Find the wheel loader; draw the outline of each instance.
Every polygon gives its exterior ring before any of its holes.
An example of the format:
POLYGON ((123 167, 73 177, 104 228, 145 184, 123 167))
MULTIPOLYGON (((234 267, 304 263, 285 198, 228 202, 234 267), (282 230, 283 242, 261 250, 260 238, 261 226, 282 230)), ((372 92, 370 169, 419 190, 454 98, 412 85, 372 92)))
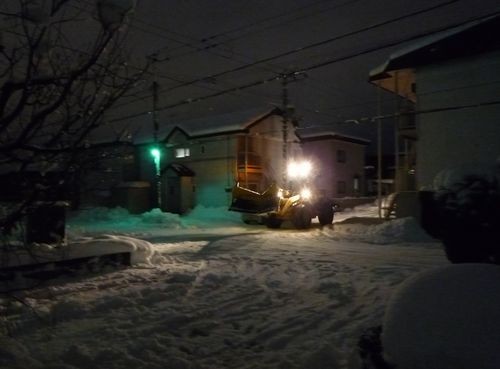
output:
POLYGON ((336 206, 333 201, 317 194, 311 193, 311 191, 304 187, 299 190, 288 190, 278 187, 276 183, 272 183, 265 191, 261 193, 242 187, 237 183, 232 190, 232 200, 229 210, 240 212, 246 214, 257 214, 269 228, 279 228, 284 221, 291 221, 295 228, 300 229, 306 229, 310 227, 312 221, 316 216, 321 225, 327 225, 332 223, 336 206))

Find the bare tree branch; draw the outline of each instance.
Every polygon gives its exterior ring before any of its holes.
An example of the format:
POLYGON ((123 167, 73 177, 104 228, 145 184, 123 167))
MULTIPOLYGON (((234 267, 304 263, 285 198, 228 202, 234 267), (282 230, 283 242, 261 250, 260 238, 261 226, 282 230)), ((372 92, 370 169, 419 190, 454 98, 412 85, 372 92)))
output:
MULTIPOLYGON (((106 8, 106 12, 95 11, 93 17, 88 11, 89 4, 85 4, 85 9, 81 9, 77 0, 55 0, 38 3, 26 0, 6 0, 6 5, 0 14, 8 27, 0 53, 0 175, 15 173, 22 178, 34 171, 41 174, 42 181, 45 172, 56 171, 60 179, 57 185, 66 185, 80 176, 89 164, 96 164, 94 152, 128 146, 112 137, 93 144, 90 136, 105 125, 105 113, 121 98, 130 93, 146 71, 147 66, 138 70, 127 66, 127 58, 123 50, 123 37, 125 33, 120 31, 121 24, 117 20, 126 21, 124 9, 107 19, 113 7, 106 8), (88 40, 81 39, 82 27, 88 28, 88 40), (92 157, 92 163, 85 156, 92 157)), ((22 201, 11 204, 9 209, 0 215, 0 233, 6 238, 18 223, 32 211, 34 202, 47 198, 47 186, 30 178, 22 187, 22 201)), ((111 0, 97 2, 104 6, 111 0)))

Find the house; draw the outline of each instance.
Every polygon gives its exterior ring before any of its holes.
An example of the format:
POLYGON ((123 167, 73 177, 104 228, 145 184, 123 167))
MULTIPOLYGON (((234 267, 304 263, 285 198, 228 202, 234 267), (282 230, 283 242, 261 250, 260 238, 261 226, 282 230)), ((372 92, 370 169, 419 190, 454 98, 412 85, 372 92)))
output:
MULTIPOLYGON (((435 177, 443 170, 468 167, 493 166, 500 156, 500 82, 499 78, 500 64, 500 16, 496 15, 471 22, 425 38, 418 42, 391 55, 384 64, 372 70, 369 77, 370 82, 401 97, 412 106, 409 110, 396 112, 407 123, 400 126, 400 133, 407 151, 400 162, 410 163, 415 157, 415 167, 407 166, 406 171, 414 171, 416 178, 416 189, 432 189, 435 177)), ((398 168, 401 172, 402 164, 398 168)))
POLYGON ((182 214, 197 205, 210 206, 229 206, 231 199, 231 189, 236 183, 256 191, 263 191, 273 180, 280 184, 285 169, 284 158, 284 126, 287 134, 286 154, 289 159, 302 155, 299 140, 295 133, 295 124, 290 120, 284 120, 282 111, 276 107, 265 111, 255 109, 246 111, 202 118, 173 124, 163 127, 158 134, 158 143, 151 142, 152 133, 148 135, 149 139, 136 139, 140 181, 151 182, 151 203, 155 208, 160 201, 162 210, 182 214), (161 151, 160 171, 158 173, 149 151, 153 144, 161 151))
POLYGON ((100 153, 99 167, 86 174, 86 180, 96 191, 91 191, 92 196, 87 195, 85 204, 123 207, 136 214, 158 207, 167 212, 183 214, 198 205, 209 207, 228 207, 231 202, 231 192, 235 183, 261 193, 273 182, 287 189, 291 181, 285 177, 286 164, 291 161, 308 158, 314 160, 316 188, 331 198, 359 196, 364 193, 364 180, 365 148, 369 141, 333 132, 316 132, 300 130, 292 119, 284 119, 282 110, 278 108, 266 109, 255 109, 212 116, 160 126, 155 135, 146 125, 133 137, 133 148, 128 146, 120 151, 122 155, 106 153, 105 158, 100 153), (152 149, 157 150, 152 157, 152 149))
POLYGON ((321 131, 301 130, 299 135, 302 143, 302 147, 304 156, 311 159, 315 163, 314 167, 318 169, 315 175, 315 188, 330 198, 357 197, 365 193, 365 150, 370 141, 360 138, 341 134, 331 131, 321 131))

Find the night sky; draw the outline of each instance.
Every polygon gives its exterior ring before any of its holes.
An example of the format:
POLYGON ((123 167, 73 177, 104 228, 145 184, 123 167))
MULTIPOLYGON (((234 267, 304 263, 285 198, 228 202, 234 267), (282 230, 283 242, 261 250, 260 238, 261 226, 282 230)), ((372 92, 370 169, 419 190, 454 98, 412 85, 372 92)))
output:
MULTIPOLYGON (((284 73, 296 74, 296 80, 289 79, 288 90, 289 97, 301 126, 343 132, 374 140, 375 124, 369 120, 358 125, 352 121, 376 116, 378 112, 377 89, 367 81, 370 70, 383 63, 391 53, 417 40, 417 36, 491 14, 500 9, 495 0, 471 1, 436 0, 414 1, 388 0, 381 2, 362 0, 344 0, 322 1, 305 0, 245 1, 184 1, 142 0, 137 2, 136 12, 128 29, 128 45, 133 65, 142 65, 148 56, 154 56, 156 62, 133 98, 120 104, 108 116, 114 127, 129 127, 131 132, 150 123, 153 102, 151 85, 155 74, 159 87, 158 111, 160 124, 173 124, 194 118, 260 107, 264 110, 282 102, 282 86, 277 77, 284 73)), ((396 97, 386 93, 381 93, 381 113, 388 114, 395 111, 396 97)), ((390 135, 392 121, 384 121, 386 132, 390 135)))

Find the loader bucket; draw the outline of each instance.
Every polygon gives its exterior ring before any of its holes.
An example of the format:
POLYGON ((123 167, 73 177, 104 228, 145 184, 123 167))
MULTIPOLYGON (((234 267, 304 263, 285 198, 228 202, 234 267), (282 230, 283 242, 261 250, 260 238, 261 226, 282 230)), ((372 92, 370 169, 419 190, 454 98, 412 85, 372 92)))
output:
POLYGON ((277 195, 278 191, 277 185, 273 184, 267 189, 261 193, 245 188, 239 186, 237 183, 232 190, 232 202, 228 210, 246 213, 252 213, 256 214, 261 213, 265 213, 277 209, 279 199, 277 195))

